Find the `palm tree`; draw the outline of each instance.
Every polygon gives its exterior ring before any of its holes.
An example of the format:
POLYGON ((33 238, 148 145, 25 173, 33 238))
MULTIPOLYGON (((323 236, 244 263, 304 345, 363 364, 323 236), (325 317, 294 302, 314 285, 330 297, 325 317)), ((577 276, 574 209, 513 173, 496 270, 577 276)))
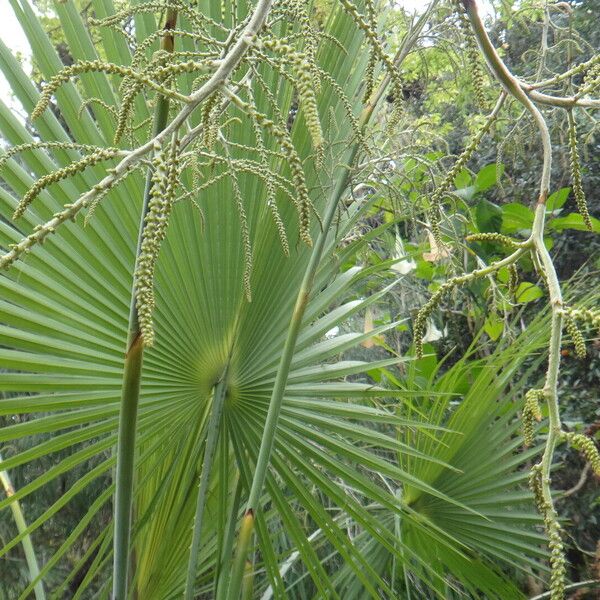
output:
MULTIPOLYGON (((364 83, 375 59, 386 67, 377 77, 393 80, 393 67, 379 45, 366 50, 362 19, 347 1, 330 9, 319 25, 293 24, 285 10, 302 10, 285 2, 275 4, 273 32, 298 40, 305 57, 314 51, 320 75, 316 105, 324 142, 316 145, 311 111, 288 62, 273 62, 265 45, 247 78, 237 73, 238 93, 207 100, 188 119, 189 131, 202 122, 212 133, 188 165, 154 272, 154 345, 144 351, 135 439, 132 533, 115 541, 110 503, 125 483, 115 476, 124 356, 139 249, 135 248, 144 201, 144 173, 138 169, 109 191, 87 222, 66 222, 0 277, 2 350, 2 416, 19 415, 19 422, 2 428, 3 442, 18 441, 21 450, 3 459, 0 469, 23 474, 23 485, 0 503, 3 508, 32 497, 37 506, 30 524, 0 550, 3 557, 29 536, 41 544, 44 526, 83 494, 92 496, 86 510, 18 596, 25 599, 41 578, 56 597, 109 596, 113 552, 124 554, 129 564, 131 589, 136 598, 165 600, 187 594, 215 598, 254 597, 397 597, 399 584, 440 593, 455 582, 469 590, 489 590, 501 582, 506 598, 518 592, 489 560, 536 565, 539 539, 531 528, 536 519, 527 511, 507 514, 530 499, 520 490, 522 456, 515 458, 514 409, 501 403, 490 413, 507 382, 495 383, 478 412, 482 429, 501 421, 494 445, 485 448, 489 462, 498 448, 506 452, 501 474, 513 489, 489 488, 470 456, 486 445, 480 431, 464 421, 464 407, 448 422, 440 417, 448 408, 449 388, 439 383, 439 401, 417 410, 424 390, 401 386, 377 387, 365 374, 406 360, 396 356, 373 362, 345 360, 344 352, 396 326, 394 322, 369 331, 326 337, 326 333, 382 299, 390 285, 371 295, 362 294, 368 281, 389 280, 388 263, 367 269, 356 257, 369 239, 345 242, 348 233, 369 207, 368 199, 337 203, 348 194, 352 162, 364 143, 360 129, 372 115, 385 86, 363 107, 364 83), (296 204, 299 183, 272 127, 261 141, 242 97, 247 89, 257 111, 290 132, 291 143, 303 166, 303 179, 316 213, 325 215, 323 223, 312 217, 310 248, 296 204), (259 495, 250 503, 256 534, 245 537, 251 553, 234 549, 250 491, 259 495), (56 481, 71 472, 78 474, 69 488, 58 491, 56 481), (307 294, 302 313, 295 312, 299 289, 307 294), (439 430, 466 426, 463 439, 439 430), (41 507, 45 488, 57 492, 41 507), (474 498, 467 493, 476 480, 480 485, 474 498), (29 478, 41 462, 49 468, 29 478), (276 187, 275 205, 265 201, 276 187), (284 385, 277 399, 276 379, 284 385), (497 499, 499 510, 487 509, 497 499)), ((4 163, 0 196, 2 245, 15 244, 106 176, 106 168, 95 164, 45 188, 16 222, 9 217, 34 182, 82 158, 85 146, 111 147, 126 87, 99 68, 56 88, 56 104, 35 120, 35 134, 0 102, 0 131, 12 146, 35 144, 4 163)), ((76 60, 131 65, 133 45, 116 26, 88 30, 71 2, 55 4, 70 54, 76 60)), ((27 0, 9 0, 30 42, 35 63, 47 81, 64 67, 27 0)), ((226 33, 254 10, 247 2, 203 2, 197 7, 208 36, 225 46, 226 33)), ((41 95, 7 48, 0 42, 0 66, 24 108, 31 114, 41 95)), ((150 101, 160 108, 161 90, 137 96, 121 151, 149 140, 150 101)), ((194 14, 174 1, 181 14, 175 34, 175 51, 198 53, 194 14)), ((138 46, 161 30, 159 10, 136 12, 134 34, 138 46)), ((180 95, 195 91, 199 73, 185 72, 176 78, 180 95)), ((411 28, 397 54, 400 61, 410 50, 426 19, 411 28)), ((526 344, 497 358, 498 370, 532 349, 526 344)), ((116 14, 110 0, 93 0, 97 19, 116 14)), ((138 67, 152 63, 143 52, 138 67)))

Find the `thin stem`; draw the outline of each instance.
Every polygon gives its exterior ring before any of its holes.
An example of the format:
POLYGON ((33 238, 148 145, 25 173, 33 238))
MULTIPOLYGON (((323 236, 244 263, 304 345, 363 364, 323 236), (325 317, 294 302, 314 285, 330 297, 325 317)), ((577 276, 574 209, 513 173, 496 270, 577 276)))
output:
POLYGON ((538 201, 544 204, 548 196, 551 172, 551 160, 552 154, 549 130, 542 114, 532 101, 517 79, 508 69, 496 51, 486 31, 478 12, 478 8, 475 0, 462 0, 468 18, 472 26, 477 43, 484 56, 489 67, 496 79, 500 82, 507 92, 520 102, 531 114, 540 132, 543 150, 543 165, 540 180, 540 191, 538 201))
MULTIPOLYGON (((579 582, 571 584, 565 586, 565 591, 572 591, 584 588, 589 588, 596 589, 600 587, 600 580, 587 580, 585 581, 579 582)), ((535 596, 530 598, 530 600, 545 600, 550 599, 552 592, 550 591, 535 596)))
POLYGON ((529 85, 519 81, 521 88, 527 91, 527 94, 530 99, 538 103, 550 106, 569 109, 577 106, 585 108, 600 108, 600 99, 590 98, 583 98, 578 95, 562 97, 553 96, 532 90, 529 85))
POLYGON ((538 89, 554 85, 566 79, 570 79, 575 75, 583 72, 589 69, 596 64, 600 62, 600 55, 595 55, 590 60, 581 63, 570 69, 551 78, 530 84, 523 82, 521 83, 529 90, 538 89))
MULTIPOLYGON (((114 527, 113 586, 113 600, 126 600, 128 583, 129 549, 132 511, 137 417, 144 350, 136 303, 136 282, 134 277, 132 289, 129 318, 127 350, 125 356, 118 435, 114 527)), ((163 95, 158 97, 155 109, 153 127, 153 138, 166 128, 169 115, 169 99, 163 95)), ((145 218, 148 210, 151 187, 151 173, 148 172, 140 221, 136 254, 136 270, 141 248, 145 218)), ((178 13, 174 8, 167 11, 165 29, 174 29, 178 13)), ((169 52, 173 51, 174 41, 172 35, 166 33, 161 40, 161 49, 169 52)))
POLYGON ((212 470, 212 465, 219 434, 222 411, 227 388, 227 368, 220 381, 215 385, 205 448, 197 500, 192 538, 184 596, 185 600, 192 600, 194 596, 194 590, 201 536, 202 523, 210 475, 212 470))
MULTIPOLYGON (((11 511, 19 534, 23 536, 21 542, 28 567, 30 580, 32 583, 38 579, 39 575, 39 568, 31 537, 27 532, 27 524, 19 501, 15 498, 10 505, 11 511)), ((0 483, 6 492, 7 499, 14 495, 14 489, 9 474, 5 469, 0 472, 0 483)), ((45 600, 46 597, 42 581, 37 581, 34 586, 34 592, 36 600, 45 600)), ((2 457, 0 455, 0 462, 2 457)))
POLYGON ((223 566, 229 563, 233 547, 235 536, 235 529, 241 503, 242 489, 242 481, 238 474, 233 501, 230 509, 227 526, 225 529, 225 539, 220 556, 219 569, 216 586, 216 600, 225 600, 228 588, 230 571, 223 566))
POLYGON ((547 371, 544 386, 545 395, 549 416, 549 429, 541 464, 542 492, 550 510, 554 513, 554 508, 550 484, 550 474, 555 450, 560 440, 561 423, 558 400, 558 378, 561 354, 562 322, 563 318, 562 311, 563 303, 560 285, 552 259, 545 245, 543 236, 545 216, 545 205, 539 204, 536 209, 532 233, 532 239, 536 253, 539 258, 548 289, 551 309, 551 332, 547 371))

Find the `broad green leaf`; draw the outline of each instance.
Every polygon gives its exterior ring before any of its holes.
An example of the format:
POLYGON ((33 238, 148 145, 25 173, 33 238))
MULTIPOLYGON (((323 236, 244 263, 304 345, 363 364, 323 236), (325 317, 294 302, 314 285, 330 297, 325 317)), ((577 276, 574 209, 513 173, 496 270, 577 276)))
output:
POLYGON ((503 331, 504 327, 504 322, 497 313, 494 312, 489 315, 485 321, 484 325, 484 329, 492 341, 496 341, 501 335, 503 331))
POLYGON ((457 189, 454 193, 460 198, 468 202, 472 200, 476 195, 478 190, 477 190, 476 186, 468 186, 463 188, 457 189))
POLYGON ((472 178, 468 170, 464 169, 457 174, 454 180, 454 184, 457 189, 466 188, 472 182, 472 178))
POLYGON ((500 232, 503 221, 503 212, 501 208, 487 200, 484 199, 479 201, 475 208, 475 214, 477 227, 480 232, 500 232))
MULTIPOLYGON (((564 231, 566 229, 570 229, 582 231, 590 231, 585 224, 581 215, 577 213, 571 213, 565 216, 552 219, 549 223, 549 227, 555 231, 560 232, 564 231)), ((598 233, 600 232, 600 220, 594 217, 590 217, 592 224, 592 231, 598 233)))
POLYGON ((547 210, 551 212, 555 211, 559 209, 564 205, 568 198, 571 190, 572 189, 568 187, 564 187, 552 193, 548 198, 546 204, 547 210))
POLYGON ((527 303, 537 299, 544 295, 543 291, 536 285, 528 282, 523 282, 519 284, 519 285, 515 293, 515 297, 517 302, 522 303, 527 303))
POLYGON ((534 215, 532 210, 521 204, 517 203, 510 203, 502 206, 502 213, 503 217, 502 226, 502 233, 511 234, 519 231, 530 230, 533 224, 534 215))
POLYGON ((495 163, 484 166, 478 173, 475 178, 475 186, 478 192, 486 191, 497 183, 498 176, 501 177, 504 171, 504 165, 497 165, 495 163))

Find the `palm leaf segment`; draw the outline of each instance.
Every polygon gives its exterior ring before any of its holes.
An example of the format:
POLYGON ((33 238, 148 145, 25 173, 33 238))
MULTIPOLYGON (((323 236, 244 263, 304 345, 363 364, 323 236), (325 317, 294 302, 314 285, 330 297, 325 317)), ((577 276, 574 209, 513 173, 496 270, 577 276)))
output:
MULTIPOLYGON (((391 382, 402 389, 421 390, 421 394, 404 414, 418 420, 425 413, 428 423, 446 426, 446 430, 434 433, 402 430, 400 439, 429 458, 399 455, 398 460, 404 469, 461 504, 460 506, 407 485, 394 491, 403 501, 404 510, 427 520, 428 527, 419 526, 401 515, 375 506, 374 513, 420 560, 391 552, 365 531, 357 542, 378 572, 385 573, 396 582, 398 595, 410 597, 410 590, 427 595, 423 581, 442 598, 466 592, 475 597, 482 593, 487 598, 520 598, 524 596, 514 583, 504 578, 497 568, 499 564, 512 565, 517 571, 546 570, 543 564, 543 535, 531 526, 541 522, 533 509, 527 486, 528 473, 527 462, 540 452, 539 447, 522 451, 521 423, 515 417, 521 402, 506 401, 506 388, 510 384, 510 397, 522 397, 528 386, 528 378, 539 363, 539 358, 530 366, 530 373, 516 374, 527 357, 543 347, 548 319, 543 315, 530 324, 527 336, 521 336, 517 343, 499 349, 487 360, 469 360, 469 356, 463 357, 441 376, 434 356, 410 363, 406 378, 398 379, 390 375, 391 382), (439 542, 431 532, 436 528, 455 539, 454 547, 439 542), (429 565, 434 573, 451 575, 436 579, 423 570, 423 564, 429 565), (430 459, 431 455, 441 460, 438 464, 430 459), (457 469, 445 468, 444 462, 457 469), (460 398, 457 408, 451 405, 460 398)), ((337 575, 339 585, 348 590, 348 597, 360 597, 361 586, 347 565, 337 575)))
MULTIPOLYGON (((213 388, 228 367, 225 405, 209 493, 197 585, 203 590, 224 590, 228 553, 244 490, 248 489, 279 356, 296 293, 310 250, 297 242, 300 226, 288 193, 280 186, 275 200, 290 241, 288 257, 281 247, 281 231, 265 198, 269 184, 253 170, 238 170, 236 178, 214 177, 229 166, 208 161, 199 168, 199 183, 216 180, 195 197, 203 216, 188 202, 177 203, 156 269, 155 300, 156 343, 145 358, 140 406, 133 550, 135 566, 134 584, 139 597, 163 599, 182 593, 197 488, 213 388), (244 284, 246 240, 239 222, 241 196, 252 246, 252 302, 247 302, 244 284)), ((3 460, 0 469, 20 472, 38 464, 52 465, 19 487, 13 499, 32 499, 49 489, 51 498, 23 532, 1 550, 4 556, 28 533, 39 537, 42 526, 84 494, 93 497, 78 523, 41 569, 41 577, 51 580, 56 594, 108 586, 111 546, 110 509, 123 355, 143 179, 136 171, 104 199, 85 229, 80 222, 67 223, 1 277, 0 326, 2 365, 10 371, 2 375, 2 416, 21 415, 19 423, 2 428, 2 443, 18 440, 21 450, 3 460), (60 479, 75 471, 80 474, 65 491, 58 492, 60 479), (91 544, 83 543, 88 527, 99 534, 91 544), (84 548, 77 560, 69 559, 71 548, 84 548)), ((393 433, 425 426, 398 416, 396 411, 371 405, 369 399, 386 395, 409 396, 406 391, 385 392, 365 383, 338 381, 342 378, 387 365, 338 360, 339 354, 366 339, 363 334, 348 334, 323 342, 323 334, 379 297, 351 299, 356 285, 373 272, 355 267, 336 277, 340 259, 335 247, 360 212, 343 214, 330 238, 293 363, 266 488, 267 510, 257 521, 258 555, 267 575, 260 584, 280 593, 286 588, 281 563, 296 550, 319 594, 338 598, 337 581, 326 576, 322 553, 305 540, 313 527, 321 530, 329 550, 342 557, 364 590, 372 596, 392 591, 385 577, 371 565, 367 553, 344 533, 349 519, 390 552, 401 551, 426 572, 425 560, 380 523, 365 506, 373 503, 395 513, 402 503, 380 481, 380 476, 453 505, 447 496, 404 468, 397 456, 432 461, 393 433), (284 525, 286 535, 273 538, 273 524, 284 525), (359 423, 385 423, 388 434, 359 423)), ((0 130, 11 145, 59 141, 63 147, 24 152, 21 161, 7 160, 2 175, 10 191, 0 188, 0 242, 8 247, 96 184, 105 170, 95 165, 44 190, 15 225, 8 220, 22 197, 37 179, 81 157, 68 143, 109 147, 115 130, 118 83, 105 74, 85 73, 77 83, 67 82, 55 92, 59 114, 47 111, 36 121, 37 138, 0 102, 0 130)), ((306 183, 317 211, 322 208, 340 149, 355 135, 340 90, 358 106, 366 61, 359 60, 362 35, 345 12, 334 10, 327 20, 318 53, 318 64, 325 73, 317 99, 323 125, 322 170, 313 169, 312 141, 302 117, 292 128, 294 145, 305 164, 306 183)), ((47 81, 63 67, 27 0, 9 0, 30 42, 36 64, 47 81)), ((285 115, 295 99, 289 76, 265 64, 252 82, 258 110, 275 119, 272 97, 285 115)), ((78 60, 98 60, 98 50, 71 2, 55 5, 72 56, 78 60)), ((230 107, 226 132, 230 160, 255 160, 256 133, 230 107)), ((40 95, 7 48, 0 42, 0 65, 21 104, 31 112, 40 95)), ((127 65, 133 60, 126 40, 115 27, 100 30, 102 54, 113 63, 127 65)), ((142 11, 134 18, 138 44, 158 30, 154 13, 142 11)), ((142 140, 147 133, 148 104, 137 95, 133 139, 142 140)), ((200 11, 219 22, 222 9, 211 2, 200 2, 200 11)), ((110 1, 93 0, 98 18, 116 13, 110 1)), ((453 539, 437 527, 428 534, 440 544, 451 544, 453 539)), ((404 517, 418 532, 425 521, 408 510, 404 517)), ((179 85, 190 90, 195 78, 184 73, 179 85)), ((182 36, 181 50, 193 51, 194 41, 182 36)), ((276 149, 276 140, 269 139, 265 153, 276 149)), ((194 181, 183 179, 185 190, 193 191, 194 181)), ((360 242, 343 251, 349 259, 360 242)), ((20 595, 25 599, 35 584, 34 580, 20 595)), ((242 15, 245 3, 232 3, 242 15)))

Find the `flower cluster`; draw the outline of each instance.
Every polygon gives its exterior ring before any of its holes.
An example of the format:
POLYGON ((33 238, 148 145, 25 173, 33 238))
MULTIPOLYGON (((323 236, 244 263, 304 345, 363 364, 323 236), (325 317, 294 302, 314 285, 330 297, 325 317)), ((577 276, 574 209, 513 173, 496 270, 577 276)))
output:
POLYGON ((458 16, 459 27, 465 42, 466 54, 467 61, 470 72, 473 90, 478 105, 481 110, 485 109, 487 103, 484 89, 485 87, 485 78, 481 63, 481 58, 474 35, 467 18, 461 5, 458 16))
POLYGON ((580 98, 585 96, 597 90, 600 86, 600 59, 598 59, 598 54, 592 59, 593 63, 586 74, 581 87, 575 97, 580 98))
POLYGON ((135 287, 136 303, 139 324, 145 346, 152 346, 154 342, 153 313, 155 304, 154 291, 154 275, 156 263, 162 242, 165 237, 177 189, 180 170, 177 139, 171 145, 167 153, 157 144, 154 152, 150 194, 144 225, 140 250, 137 261, 135 275, 135 287))
MULTIPOLYGON (((377 62, 377 56, 371 46, 370 50, 369 59, 365 73, 365 89, 363 97, 363 102, 367 104, 373 92, 375 80, 375 69, 377 62)), ((371 30, 376 31, 377 29, 377 21, 374 0, 366 0, 365 5, 367 13, 367 21, 371 30)))
POLYGON ((517 261, 524 250, 521 247, 507 258, 492 263, 487 266, 475 269, 465 274, 453 277, 442 284, 425 305, 418 312, 413 325, 413 336, 416 356, 420 359, 423 355, 423 339, 426 329, 427 320, 434 310, 438 307, 445 295, 455 288, 463 285, 478 278, 496 273, 504 266, 509 266, 517 261))
POLYGON ((86 153, 92 153, 103 149, 96 146, 63 141, 61 142, 35 142, 17 145, 6 150, 4 154, 0 155, 0 168, 4 165, 6 161, 16 155, 24 152, 42 149, 47 150, 75 150, 86 153))
POLYGON ((415 347, 415 353, 418 358, 422 358, 423 354, 423 339, 425 335, 427 326, 427 319, 439 305, 445 296, 459 284, 456 278, 447 281, 441 285, 424 306, 418 311, 413 327, 413 335, 415 347))
POLYGON ((600 476, 600 454, 596 445, 592 439, 586 435, 572 432, 564 432, 562 435, 563 439, 573 448, 579 451, 588 462, 596 475, 600 476))
POLYGON ((568 133, 572 186, 574 195, 578 209, 587 228, 591 231, 593 228, 582 184, 581 167, 577 144, 577 136, 575 120, 572 111, 568 111, 568 133))
POLYGON ((237 105, 262 128, 268 130, 277 140, 288 163, 297 195, 296 205, 299 219, 299 231, 300 239, 309 246, 313 246, 310 234, 310 213, 314 208, 310 199, 306 184, 304 170, 299 156, 288 132, 255 108, 251 103, 240 101, 237 105))
POLYGON ((511 264, 508 268, 508 279, 507 286, 509 295, 511 299, 515 298, 518 289, 519 283, 519 279, 518 268, 516 264, 511 264))
POLYGON ((45 85, 31 116, 32 121, 39 118, 47 108, 54 93, 65 83, 73 77, 86 73, 97 72, 119 75, 128 78, 152 89, 167 97, 187 102, 187 97, 180 94, 168 87, 164 86, 157 82, 168 76, 182 73, 204 71, 208 67, 206 62, 189 61, 180 63, 175 63, 158 67, 152 71, 152 76, 145 73, 135 71, 129 67, 118 65, 100 60, 89 60, 85 61, 79 61, 70 66, 64 68, 45 85))
MULTIPOLYGON (((289 244, 284 224, 279 213, 276 201, 276 187, 272 177, 265 177, 266 198, 266 202, 271 214, 277 230, 281 246, 285 255, 289 257, 289 244)), ((270 173, 269 156, 266 149, 260 125, 256 119, 252 118, 252 125, 256 140, 257 147, 260 153, 262 166, 266 173, 270 173)))
POLYGON ((564 314, 564 319, 565 327, 574 345, 575 353, 578 358, 585 358, 587 353, 586 349, 585 340, 580 330, 577 326, 575 319, 566 311, 564 314))
POLYGON ((573 319, 585 325, 595 328, 600 332, 600 309, 594 309, 578 308, 578 309, 567 307, 564 310, 564 314, 573 319))
POLYGON ((237 178, 234 171, 232 171, 231 183, 233 188, 234 198, 238 212, 240 221, 241 233, 244 256, 243 288, 247 301, 250 302, 252 297, 251 284, 251 278, 253 262, 252 249, 247 216, 245 211, 243 199, 238 183, 237 178))
POLYGON ((558 521, 556 513, 549 501, 544 497, 544 487, 542 479, 543 476, 541 464, 537 464, 532 467, 529 479, 529 483, 538 512, 542 515, 548 539, 548 545, 550 552, 551 577, 550 582, 550 596, 551 600, 563 600, 565 589, 566 563, 564 552, 564 545, 562 539, 562 529, 558 521))
POLYGON ((82 171, 88 167, 113 158, 120 154, 120 150, 116 148, 100 148, 85 157, 51 173, 42 177, 35 182, 23 197, 17 206, 13 215, 13 220, 22 216, 28 207, 43 190, 54 183, 58 182, 74 175, 82 171))
POLYGON ((471 242, 490 242, 503 245, 513 249, 518 249, 521 245, 521 243, 505 235, 499 233, 489 232, 479 233, 471 234, 466 237, 466 241, 471 242))
POLYGON ((545 392, 541 389, 530 389, 526 394, 522 413, 523 429, 523 434, 525 445, 529 446, 533 445, 534 441, 535 430, 534 421, 541 421, 542 417, 540 402, 543 402, 545 398, 545 392))
MULTIPOLYGON (((342 6, 349 16, 353 19, 356 24, 363 32, 373 55, 382 63, 391 81, 394 104, 396 109, 394 114, 391 119, 394 123, 398 118, 400 105, 403 95, 403 88, 401 76, 399 71, 392 59, 388 56, 380 42, 379 37, 373 23, 373 19, 368 17, 361 15, 355 5, 349 0, 339 0, 342 6)), ((367 9, 369 12, 369 3, 367 3, 367 9)))
POLYGON ((323 146, 323 136, 320 117, 318 112, 315 88, 316 81, 314 63, 311 62, 309 55, 297 51, 291 46, 276 38, 267 38, 257 43, 258 48, 274 52, 291 67, 298 93, 299 103, 303 111, 307 126, 318 160, 322 160, 323 146))

